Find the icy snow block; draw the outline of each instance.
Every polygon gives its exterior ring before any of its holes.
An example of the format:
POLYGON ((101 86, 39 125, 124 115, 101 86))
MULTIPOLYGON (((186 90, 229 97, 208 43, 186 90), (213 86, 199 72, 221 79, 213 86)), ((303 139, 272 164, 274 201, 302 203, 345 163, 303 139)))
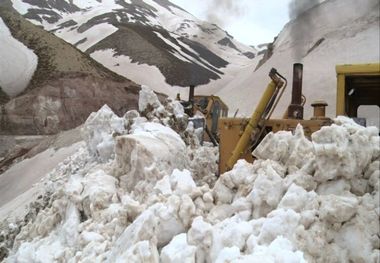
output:
POLYGON ((195 257, 196 247, 192 246, 187 243, 187 236, 185 232, 174 237, 169 244, 162 249, 160 259, 162 263, 195 263, 195 257))
POLYGON ((246 263, 255 262, 280 262, 291 263, 289 262, 298 263, 305 263, 306 261, 303 256, 303 252, 299 251, 300 250, 295 250, 291 242, 287 239, 279 235, 269 246, 264 246, 260 245, 255 247, 253 253, 248 255, 241 256, 238 260, 232 262, 246 263))
POLYGON ((292 138, 292 133, 287 131, 280 131, 276 133, 269 133, 256 148, 253 153, 254 156, 260 159, 266 160, 268 159, 280 162, 284 164, 289 156, 289 145, 292 138))
POLYGON ((325 220, 331 223, 341 223, 347 221, 356 214, 358 206, 358 199, 354 197, 344 196, 329 195, 320 197, 321 201, 320 213, 320 218, 325 220))
POLYGON ((116 190, 117 180, 112 176, 108 175, 102 170, 98 170, 94 172, 86 175, 83 182, 84 186, 81 196, 83 200, 83 206, 85 211, 87 215, 91 215, 96 210, 103 209, 107 207, 111 202, 112 197, 116 194, 116 190))
POLYGON ((153 90, 152 90, 148 87, 144 85, 143 84, 139 93, 139 103, 138 101, 139 110, 140 112, 144 112, 148 107, 149 106, 153 107, 154 109, 159 107, 162 106, 157 96, 154 92, 153 90))
POLYGON ((146 240, 137 243, 125 251, 118 257, 117 258, 115 262, 118 263, 130 262, 134 262, 159 263, 159 256, 157 248, 153 243, 146 240))
POLYGON ((269 133, 254 151, 253 154, 256 157, 264 160, 268 159, 282 163, 289 167, 293 166, 299 169, 303 167, 310 159, 314 158, 313 145, 304 135, 303 127, 299 124, 295 130, 294 135, 290 132, 286 131, 280 131, 276 133, 269 133))
POLYGON ((127 188, 130 190, 140 181, 144 180, 154 182, 158 181, 165 175, 171 174, 175 168, 182 169, 187 168, 189 162, 186 153, 186 146, 178 134, 169 128, 157 123, 143 123, 138 127, 134 127, 133 134, 118 137, 115 150, 116 154, 116 162, 115 166, 117 176, 126 175, 127 188))
POLYGON ((186 170, 181 171, 177 169, 175 169, 171 175, 170 178, 171 188, 174 192, 175 193, 180 195, 185 194, 191 195, 192 191, 196 188, 196 185, 191 175, 190 171, 186 170))
POLYGON ((141 241, 145 240, 155 242, 155 232, 151 230, 156 228, 158 223, 155 215, 152 210, 147 210, 140 215, 132 224, 127 227, 121 235, 115 242, 108 258, 108 262, 115 262, 117 258, 122 258, 126 251, 131 248, 136 244, 141 241))
POLYGON ((316 172, 314 176, 318 182, 324 182, 339 177, 343 177, 347 179, 352 179, 355 177, 361 176, 365 169, 370 163, 374 159, 378 158, 379 153, 379 142, 378 129, 374 127, 365 128, 356 124, 350 119, 341 117, 335 120, 340 126, 334 124, 328 127, 324 127, 320 130, 311 135, 316 155, 316 172))
POLYGON ((180 102, 178 101, 173 101, 172 100, 171 105, 173 109, 173 114, 174 114, 176 118, 183 118, 185 114, 184 109, 184 108, 180 102))
POLYGON ((106 104, 97 112, 91 113, 81 129, 81 134, 83 139, 86 143, 88 149, 91 155, 95 157, 100 161, 105 162, 114 157, 114 148, 115 144, 113 136, 112 136, 114 132, 120 134, 124 132, 125 128, 124 129, 125 119, 118 117, 106 104))

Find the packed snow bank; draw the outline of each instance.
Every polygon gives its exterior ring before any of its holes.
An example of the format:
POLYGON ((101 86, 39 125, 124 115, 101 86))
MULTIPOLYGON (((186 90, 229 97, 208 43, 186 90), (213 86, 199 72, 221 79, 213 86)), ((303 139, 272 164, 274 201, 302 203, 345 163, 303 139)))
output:
POLYGON ((37 67, 37 57, 32 50, 28 49, 25 45, 13 38, 8 28, 0 17, 0 41, 1 45, 0 52, 0 86, 9 96, 14 96, 22 92, 27 87, 37 67))
MULTIPOLYGON (((212 147, 200 145, 191 126, 184 125, 187 119, 177 119, 173 111, 173 102, 152 105, 155 99, 147 88, 140 93, 141 102, 148 101, 152 111, 141 114, 135 111, 128 112, 122 119, 124 130, 121 135, 111 128, 115 118, 106 107, 94 115, 102 118, 106 112, 110 116, 99 129, 108 135, 99 137, 96 133, 86 137, 87 147, 80 150, 69 160, 59 165, 51 176, 55 181, 48 186, 54 190, 49 202, 17 232, 13 224, 3 227, 2 233, 13 235, 14 243, 5 262, 18 262, 24 260, 29 262, 52 261, 79 262, 310 262, 379 262, 379 171, 380 155, 378 130, 374 128, 365 128, 344 117, 337 118, 332 126, 323 128, 312 135, 311 142, 305 137, 301 125, 294 133, 288 132, 269 134, 253 153, 258 158, 252 165, 241 159, 232 170, 221 175, 216 182, 214 177, 216 159, 212 147), (114 151, 107 159, 99 159, 91 145, 97 145, 110 140, 108 136, 113 137, 114 151)), ((94 122, 94 118, 89 118, 82 130, 87 131, 94 122)))

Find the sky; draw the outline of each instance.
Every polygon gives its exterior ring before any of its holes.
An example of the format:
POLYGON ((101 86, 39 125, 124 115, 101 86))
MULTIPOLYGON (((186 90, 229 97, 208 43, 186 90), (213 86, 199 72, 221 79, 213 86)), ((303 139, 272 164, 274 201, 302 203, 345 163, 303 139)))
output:
POLYGON ((248 45, 255 45, 272 42, 274 37, 277 36, 283 27, 289 20, 288 11, 288 7, 290 0, 236 0, 224 1, 233 3, 233 8, 220 8, 220 5, 212 4, 222 0, 172 0, 170 1, 180 6, 192 14, 200 19, 215 22, 224 29, 228 31, 237 40, 248 45))

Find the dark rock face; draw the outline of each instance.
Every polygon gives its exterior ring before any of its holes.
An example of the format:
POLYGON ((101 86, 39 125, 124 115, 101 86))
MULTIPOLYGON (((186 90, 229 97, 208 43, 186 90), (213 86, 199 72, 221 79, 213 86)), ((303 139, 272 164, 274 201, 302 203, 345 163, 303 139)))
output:
POLYGON ((257 56, 252 52, 244 52, 243 55, 244 55, 250 59, 253 59, 257 56))
POLYGON ((0 123, 0 134, 54 134, 60 131, 71 129, 81 124, 86 120, 90 113, 96 111, 105 104, 109 105, 115 113, 122 115, 127 111, 138 107, 138 100, 139 86, 127 80, 123 82, 112 81, 87 74, 81 73, 71 73, 58 76, 26 94, 15 98, 8 102, 0 113, 0 120, 4 120, 0 123))
POLYGON ((28 3, 36 8, 29 9, 27 13, 23 17, 41 22, 44 20, 50 23, 54 23, 58 21, 63 17, 58 13, 61 12, 72 13, 81 10, 77 6, 71 3, 64 0, 21 0, 25 3, 28 3))
POLYGON ((227 46, 232 48, 240 52, 240 51, 233 43, 229 38, 226 37, 222 39, 217 42, 220 45, 227 46))
POLYGON ((257 65, 255 70, 256 70, 262 66, 265 62, 269 60, 273 54, 274 50, 274 44, 277 38, 278 37, 276 37, 273 42, 274 43, 270 43, 267 45, 267 49, 263 50, 259 52, 259 55, 264 54, 263 58, 259 61, 258 65, 257 65))
POLYGON ((67 27, 73 27, 77 25, 77 24, 78 23, 73 20, 69 20, 67 21, 62 23, 57 26, 57 27, 50 31, 51 32, 55 32, 67 27))
POLYGON ((317 41, 316 42, 307 52, 306 55, 310 54, 312 52, 322 44, 325 40, 325 38, 322 38, 317 41))
POLYGON ((27 3, 34 6, 38 6, 39 8, 50 9, 55 9, 64 12, 68 12, 70 13, 75 12, 80 10, 79 8, 70 1, 68 2, 64 0, 21 0, 25 3, 27 3))
POLYGON ((59 21, 62 17, 57 13, 53 11, 44 9, 29 9, 27 13, 24 16, 25 18, 30 19, 36 20, 42 23, 43 21, 44 20, 45 20, 50 23, 54 23, 59 21))

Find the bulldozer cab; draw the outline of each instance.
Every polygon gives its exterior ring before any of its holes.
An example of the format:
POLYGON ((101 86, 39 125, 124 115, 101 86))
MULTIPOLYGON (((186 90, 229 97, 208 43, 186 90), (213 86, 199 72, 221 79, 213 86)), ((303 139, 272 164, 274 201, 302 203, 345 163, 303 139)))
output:
POLYGON ((207 125, 208 128, 209 126, 210 131, 215 138, 219 137, 217 136, 218 124, 219 118, 228 116, 228 108, 226 104, 217 96, 194 96, 195 111, 200 111, 205 117, 207 125))
POLYGON ((379 127, 380 111, 380 64, 358 64, 356 65, 340 65, 336 66, 337 78, 337 92, 336 115, 344 115, 353 118, 359 123, 365 126, 368 125, 374 125, 379 127))
POLYGON ((184 107, 186 113, 191 117, 190 119, 193 123, 195 128, 203 127, 205 131, 203 134, 203 140, 210 141, 216 146, 219 140, 218 127, 219 118, 228 116, 228 106, 222 101, 220 97, 211 95, 212 96, 200 95, 194 96, 195 86, 191 84, 189 92, 189 97, 188 101, 182 101, 177 94, 177 100, 179 100, 184 107), (203 121, 200 121, 199 115, 203 116, 202 117, 203 121))

